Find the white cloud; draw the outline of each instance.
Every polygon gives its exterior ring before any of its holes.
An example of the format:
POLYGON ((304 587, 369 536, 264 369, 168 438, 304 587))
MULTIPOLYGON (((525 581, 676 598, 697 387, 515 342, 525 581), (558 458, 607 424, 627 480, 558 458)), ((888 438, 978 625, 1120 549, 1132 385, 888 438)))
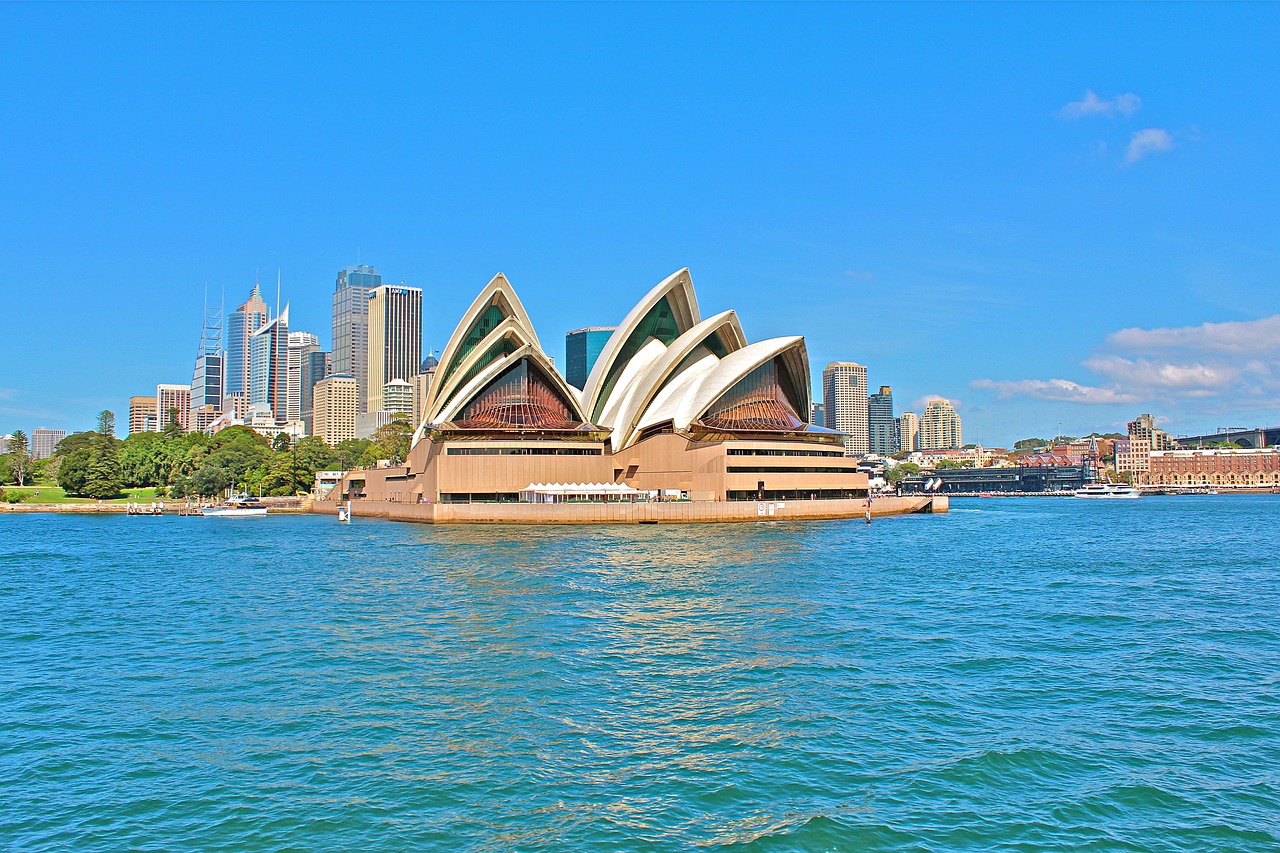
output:
POLYGON ((1111 99, 1103 99, 1091 90, 1087 90, 1083 98, 1064 105, 1059 111, 1060 116, 1067 119, 1076 119, 1094 115, 1132 115, 1141 108, 1141 100, 1137 95, 1130 93, 1120 94, 1111 99))
POLYGON ((948 401, 954 409, 958 410, 963 408, 963 402, 955 398, 938 394, 926 394, 912 401, 908 409, 909 411, 922 412, 930 401, 938 399, 943 399, 948 401))
POLYGON ((1166 152, 1174 148, 1174 141, 1172 136, 1167 130, 1156 128, 1147 128, 1134 133, 1126 149, 1125 164, 1131 165, 1152 154, 1166 152))
POLYGON ((1147 329, 1135 328, 1122 329, 1108 336, 1107 343, 1114 348, 1125 351, 1148 353, 1189 352, 1216 353, 1228 355, 1259 355, 1280 353, 1280 314, 1254 320, 1204 324, 1192 327, 1147 329))
POLYGON ((1000 380, 980 379, 970 383, 974 388, 995 391, 1001 400, 1009 400, 1021 396, 1051 401, 1090 404, 1136 403, 1142 398, 1114 387, 1107 388, 1082 385, 1065 379, 1034 380, 1000 380))
POLYGON ((1250 320, 1156 329, 1126 328, 1109 335, 1098 353, 1081 364, 1091 373, 1104 381, 1093 387, 1064 379, 976 380, 972 387, 997 393, 1002 400, 1025 397, 1052 401, 1092 404, 1139 404, 1184 410, 1197 421, 1209 413, 1274 415, 1280 404, 1280 315, 1250 320))

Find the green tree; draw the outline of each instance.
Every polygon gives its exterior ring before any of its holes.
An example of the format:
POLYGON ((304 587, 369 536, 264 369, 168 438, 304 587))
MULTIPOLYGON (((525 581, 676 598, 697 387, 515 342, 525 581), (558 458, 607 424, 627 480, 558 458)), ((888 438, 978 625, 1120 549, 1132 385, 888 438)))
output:
POLYGON ((939 470, 945 470, 958 469, 962 467, 961 463, 955 460, 949 459, 944 459, 937 464, 936 469, 939 470))
POLYGON ((8 457, 11 473, 18 485, 23 487, 31 465, 27 436, 23 430, 14 430, 10 440, 8 457))
POLYGON ((111 410, 103 410, 98 415, 97 428, 97 432, 102 435, 110 437, 115 437, 116 420, 115 415, 111 410))
POLYGON ((408 456, 413 430, 406 414, 396 414, 389 423, 381 427, 374 433, 372 446, 365 452, 364 459, 367 468, 375 465, 379 459, 391 460, 392 464, 399 464, 408 456))
POLYGON ((115 440, 112 436, 102 435, 101 440, 92 444, 90 451, 92 455, 85 473, 85 480, 82 494, 90 498, 101 499, 113 498, 122 494, 121 468, 115 440))
POLYGON ((342 470, 348 470, 358 467, 372 443, 369 439, 362 439, 357 438, 344 440, 338 443, 334 450, 342 470))
POLYGON ((168 464, 164 439, 161 434, 152 431, 129 435, 122 443, 120 450, 120 459, 123 481, 128 487, 149 487, 165 484, 168 468, 168 464))
POLYGON ((1037 438, 1033 437, 1019 440, 1015 442, 1013 448, 1016 450, 1030 449, 1045 446, 1049 443, 1049 439, 1037 438))
POLYGON ((281 452, 289 449, 292 443, 289 435, 282 431, 277 434, 272 442, 272 449, 277 452, 281 452))
POLYGON ((906 476, 913 476, 920 473, 920 467, 914 463, 904 462, 887 470, 886 475, 886 479, 892 484, 899 484, 906 476))
POLYGON ((207 497, 214 497, 222 494, 225 490, 233 485, 231 476, 227 470, 212 462, 207 461, 192 476, 187 483, 190 494, 207 497))
POLYGON ((171 407, 168 411, 168 420, 164 428, 163 432, 167 439, 183 435, 184 431, 180 423, 179 416, 179 410, 175 407, 171 407))
POLYGON ((98 498, 116 497, 122 492, 123 478, 119 454, 122 443, 119 439, 94 431, 71 434, 58 444, 55 455, 50 461, 56 463, 56 482, 70 495, 98 498))

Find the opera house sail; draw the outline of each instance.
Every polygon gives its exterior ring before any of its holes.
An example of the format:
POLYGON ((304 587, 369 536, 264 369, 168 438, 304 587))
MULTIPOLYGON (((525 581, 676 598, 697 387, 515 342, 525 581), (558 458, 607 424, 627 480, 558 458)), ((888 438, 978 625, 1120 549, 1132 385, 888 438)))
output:
POLYGON ((851 501, 867 498, 867 478, 844 453, 840 434, 810 424, 810 367, 803 337, 791 336, 749 343, 734 310, 702 318, 688 269, 681 269, 652 288, 615 328, 580 391, 567 383, 542 348, 530 317, 506 277, 495 275, 462 316, 440 358, 407 459, 402 464, 347 474, 335 499, 363 499, 426 505, 518 503, 532 495, 579 494, 712 503, 759 501, 851 501))

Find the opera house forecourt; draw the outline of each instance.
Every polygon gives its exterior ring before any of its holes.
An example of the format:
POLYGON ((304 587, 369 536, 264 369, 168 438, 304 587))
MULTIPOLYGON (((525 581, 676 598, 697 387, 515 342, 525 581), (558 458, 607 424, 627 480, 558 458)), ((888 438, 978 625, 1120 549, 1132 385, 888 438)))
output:
POLYGON ((804 338, 793 336, 748 343, 734 310, 703 319, 687 268, 659 283, 633 308, 606 343, 580 392, 566 383, 544 351, 529 317, 505 275, 494 276, 462 317, 439 360, 407 461, 398 466, 350 471, 315 509, 330 512, 350 500, 353 515, 428 522, 635 523, 853 517, 900 513, 947 511, 946 497, 868 497, 868 478, 844 452, 839 433, 810 424, 810 370, 804 338))

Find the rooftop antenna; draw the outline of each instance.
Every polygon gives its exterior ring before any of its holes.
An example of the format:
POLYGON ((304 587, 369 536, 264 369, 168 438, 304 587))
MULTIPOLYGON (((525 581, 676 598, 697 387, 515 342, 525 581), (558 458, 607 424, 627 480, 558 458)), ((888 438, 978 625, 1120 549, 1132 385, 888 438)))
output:
POLYGON ((204 291, 204 305, 202 329, 200 343, 197 354, 197 359, 206 355, 216 355, 222 351, 224 307, 211 308, 208 303, 207 286, 206 281, 204 291))
POLYGON ((279 316, 280 309, 279 308, 280 297, 281 281, 281 271, 278 267, 277 280, 277 290, 276 311, 276 315, 279 316))

